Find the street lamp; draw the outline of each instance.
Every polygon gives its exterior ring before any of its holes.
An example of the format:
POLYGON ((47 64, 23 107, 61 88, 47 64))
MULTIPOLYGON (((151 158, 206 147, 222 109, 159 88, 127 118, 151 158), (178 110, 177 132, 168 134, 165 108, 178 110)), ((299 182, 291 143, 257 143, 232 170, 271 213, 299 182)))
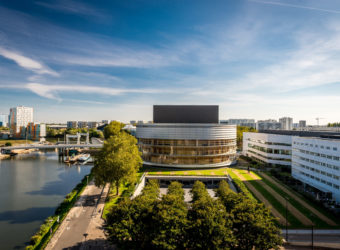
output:
POLYGON ((286 204, 285 202, 286 206, 285 207, 285 216, 286 224, 285 222, 286 232, 286 242, 288 242, 288 226, 287 222, 288 224, 287 217, 287 210, 288 202, 287 202, 289 198, 287 197, 285 197, 286 204))
POLYGON ((313 216, 315 215, 311 214, 310 215, 312 223, 312 234, 311 237, 312 235, 311 241, 312 239, 312 250, 314 250, 314 227, 313 216))

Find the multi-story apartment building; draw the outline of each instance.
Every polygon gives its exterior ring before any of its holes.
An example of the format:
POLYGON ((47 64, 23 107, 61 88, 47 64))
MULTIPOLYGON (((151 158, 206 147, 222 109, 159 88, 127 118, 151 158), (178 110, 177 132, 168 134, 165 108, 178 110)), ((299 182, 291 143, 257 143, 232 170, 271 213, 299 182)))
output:
POLYGON ((276 120, 272 119, 267 119, 269 120, 260 120, 256 122, 256 128, 258 131, 267 130, 277 130, 281 129, 281 123, 276 120))
POLYGON ((300 120, 299 123, 299 128, 303 128, 307 126, 306 121, 307 120, 300 120))
POLYGON ((256 159, 260 161, 275 165, 282 165, 291 166, 291 173, 294 178, 326 194, 330 194, 340 204, 340 134, 336 133, 301 131, 268 131, 264 133, 244 133, 243 138, 243 154, 256 159))
POLYGON ((282 165, 291 166, 291 147, 292 143, 291 140, 291 136, 271 134, 259 133, 243 132, 243 155, 255 158, 260 161, 266 163, 276 165, 282 165))
POLYGON ((279 121, 281 124, 281 129, 286 130, 292 130, 293 128, 293 118, 287 117, 282 117, 284 118, 280 118, 279 121))
POLYGON ((99 127, 98 126, 98 122, 93 121, 91 122, 87 122, 87 127, 90 129, 99 127))
POLYGON ((20 107, 16 107, 10 108, 9 121, 9 125, 11 133, 12 136, 16 135, 15 134, 20 132, 20 128, 22 127, 26 127, 28 124, 33 122, 33 108, 29 107, 19 106, 20 107))
POLYGON ((8 115, 4 114, 0 114, 0 121, 1 125, 0 126, 7 127, 8 123, 8 115))
POLYGON ((86 121, 78 121, 78 128, 88 128, 88 122, 86 121))
POLYGON ((70 128, 78 128, 78 122, 76 121, 67 121, 67 126, 68 130, 70 128))

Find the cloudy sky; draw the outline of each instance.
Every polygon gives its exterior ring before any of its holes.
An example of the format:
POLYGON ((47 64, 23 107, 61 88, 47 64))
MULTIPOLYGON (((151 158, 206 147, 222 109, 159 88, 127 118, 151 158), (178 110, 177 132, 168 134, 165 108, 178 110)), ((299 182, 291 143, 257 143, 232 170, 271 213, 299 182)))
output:
POLYGON ((0 4, 0 113, 8 113, 9 107, 22 105, 35 107, 35 121, 50 122, 62 122, 68 120, 91 120, 114 119, 123 121, 136 120, 152 120, 152 104, 218 104, 220 108, 220 119, 235 118, 276 119, 283 116, 292 116, 295 122, 303 118, 310 124, 316 124, 315 117, 322 117, 321 123, 340 121, 340 0, 229 0, 217 1, 181 0, 115 1, 111 0, 91 1, 61 0, 41 1, 3 0, 0 4))

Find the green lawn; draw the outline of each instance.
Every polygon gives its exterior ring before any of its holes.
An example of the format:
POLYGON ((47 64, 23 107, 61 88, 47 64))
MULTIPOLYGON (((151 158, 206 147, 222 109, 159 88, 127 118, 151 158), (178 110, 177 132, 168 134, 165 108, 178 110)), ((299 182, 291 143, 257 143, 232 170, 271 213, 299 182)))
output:
MULTIPOLYGON (((247 174, 247 170, 237 170, 242 176, 260 192, 271 204, 281 215, 285 216, 285 206, 284 206, 269 192, 261 185, 261 177, 260 177, 253 172, 260 180, 256 180, 251 176, 247 174)), ((289 211, 287 211, 287 217, 288 221, 290 224, 290 228, 302 228, 305 226, 289 211)), ((232 178, 237 177, 234 173, 232 177, 232 178)))
POLYGON ((228 170, 228 168, 224 167, 225 168, 206 169, 202 169, 188 170, 163 168, 151 167, 144 167, 143 170, 144 171, 148 173, 148 175, 172 175, 193 176, 198 176, 202 175, 209 176, 225 176, 228 170))

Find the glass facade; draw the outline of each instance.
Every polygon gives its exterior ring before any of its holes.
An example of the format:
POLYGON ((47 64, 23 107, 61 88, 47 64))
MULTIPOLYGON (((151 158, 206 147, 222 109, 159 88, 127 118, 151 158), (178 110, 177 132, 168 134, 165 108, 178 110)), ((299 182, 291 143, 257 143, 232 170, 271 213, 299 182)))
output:
POLYGON ((221 164, 230 165, 236 160, 236 139, 202 140, 187 140, 153 139, 145 139, 139 138, 139 146, 144 162, 168 165, 202 165, 221 164))

